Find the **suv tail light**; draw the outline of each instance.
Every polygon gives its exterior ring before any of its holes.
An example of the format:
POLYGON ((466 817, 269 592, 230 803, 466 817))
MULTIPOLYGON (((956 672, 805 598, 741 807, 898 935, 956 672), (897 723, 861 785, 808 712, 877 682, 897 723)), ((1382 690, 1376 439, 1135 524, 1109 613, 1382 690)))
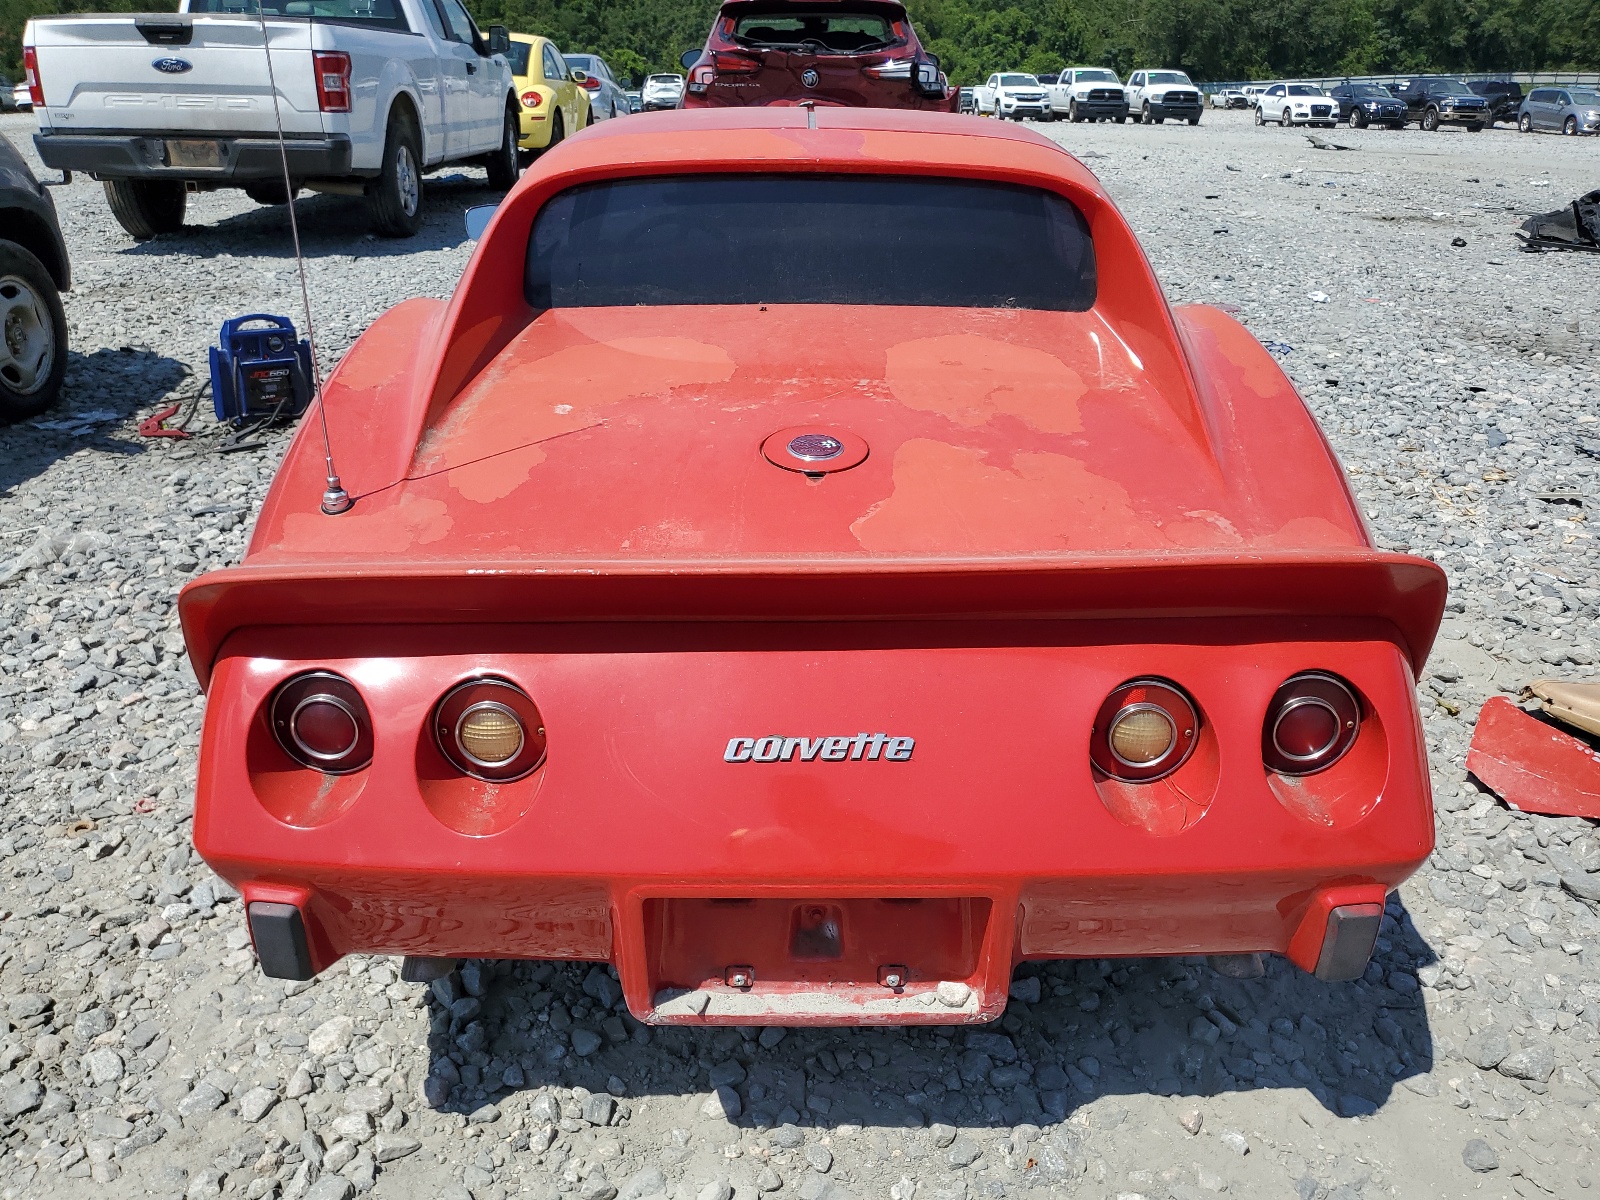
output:
POLYGON ((1199 713, 1187 696, 1174 684, 1161 679, 1147 678, 1130 681, 1115 689, 1100 706, 1091 735, 1090 757, 1095 766, 1108 776, 1127 782, 1152 782, 1173 773, 1182 765, 1197 744, 1200 725, 1199 713))
POLYGON ((743 54, 729 51, 715 51, 712 57, 713 72, 720 75, 731 74, 751 74, 759 70, 762 64, 759 60, 743 54))
POLYGON ((280 686, 271 701, 269 718, 274 734, 285 753, 301 765, 330 774, 349 774, 369 765, 374 750, 371 720, 363 700, 350 681, 330 672, 311 672, 294 677, 280 686))
POLYGON ((1326 769, 1342 758, 1356 740, 1360 725, 1360 705, 1352 688, 1336 676, 1323 672, 1306 672, 1288 679, 1277 690, 1269 706, 1263 729, 1262 750, 1264 763, 1273 772, 1293 776, 1307 775, 1326 769))
POLYGON ((529 109, 536 109, 542 104, 543 100, 542 96, 537 90, 530 90, 520 95, 520 101, 524 108, 529 109))
POLYGON ((319 109, 324 112, 351 112, 351 59, 349 53, 334 51, 314 51, 313 56, 317 87, 319 109))
POLYGON ((878 79, 910 79, 912 75, 913 61, 909 59, 895 59, 876 64, 863 66, 863 72, 878 79))
POLYGON ((546 734, 541 714, 531 699, 516 686, 501 679, 483 678, 461 683, 444 695, 435 709, 433 723, 437 743, 445 758, 462 773, 490 782, 505 782, 524 777, 542 764, 546 754, 546 734))
POLYGON ((36 109, 45 107, 45 100, 38 66, 36 49, 30 46, 23 48, 23 60, 25 79, 29 89, 32 104, 36 109))

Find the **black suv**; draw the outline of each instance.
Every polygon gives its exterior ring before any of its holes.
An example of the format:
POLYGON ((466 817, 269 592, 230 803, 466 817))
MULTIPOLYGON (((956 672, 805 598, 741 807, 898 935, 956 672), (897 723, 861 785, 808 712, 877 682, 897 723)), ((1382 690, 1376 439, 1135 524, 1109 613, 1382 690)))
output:
POLYGON ((70 288, 70 267, 53 202, 45 188, 39 184, 24 159, 4 136, 0 136, 0 422, 20 421, 37 415, 52 405, 59 395, 67 362, 67 326, 59 291, 70 288))
POLYGON ((1363 83, 1344 83, 1330 89, 1328 94, 1338 102, 1338 119, 1348 121, 1354 128, 1363 128, 1369 125, 1383 125, 1391 129, 1402 129, 1408 118, 1407 106, 1385 87, 1363 83))
POLYGON ((1489 103, 1458 78, 1433 76, 1404 79, 1388 85, 1390 91, 1406 104, 1409 119, 1418 121, 1423 130, 1433 132, 1448 124, 1461 124, 1472 132, 1480 131, 1489 121, 1489 103))
POLYGON ((1515 81, 1495 80, 1468 81, 1468 87, 1474 92, 1487 100, 1490 107, 1489 125, 1503 120, 1515 123, 1524 95, 1521 84, 1515 81))

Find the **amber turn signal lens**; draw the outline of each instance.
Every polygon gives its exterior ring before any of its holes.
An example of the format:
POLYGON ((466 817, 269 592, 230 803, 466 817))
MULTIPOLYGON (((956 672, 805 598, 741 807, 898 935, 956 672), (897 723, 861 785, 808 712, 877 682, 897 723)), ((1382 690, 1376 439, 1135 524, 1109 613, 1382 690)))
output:
POLYGON ((1154 706, 1130 708, 1118 714, 1111 724, 1109 738, 1113 753, 1123 762, 1142 767, 1158 761, 1171 751, 1177 739, 1171 718, 1162 710, 1154 706))
POLYGON ((1163 679, 1135 679, 1116 688, 1100 706, 1091 735, 1090 756, 1095 767, 1110 777, 1127 782, 1153 782, 1179 769, 1198 743, 1200 716, 1194 704, 1178 686, 1163 679))
POLYGON ((522 728, 514 713, 504 706, 490 702, 481 702, 474 705, 464 713, 457 725, 457 737, 462 749, 478 762, 498 767, 514 758, 523 746, 524 738, 522 728))
POLYGON ((497 678, 481 678, 461 683, 444 695, 434 711, 433 723, 436 742, 443 756, 460 772, 490 782, 507 782, 523 777, 541 766, 546 754, 546 736, 542 716, 533 701, 518 686, 497 678))
POLYGON ((1362 710, 1352 687, 1338 677, 1326 672, 1306 672, 1290 678, 1278 688, 1267 710, 1262 739, 1263 761, 1269 769, 1282 775, 1301 776, 1324 770, 1338 762, 1353 745, 1359 732, 1362 710))

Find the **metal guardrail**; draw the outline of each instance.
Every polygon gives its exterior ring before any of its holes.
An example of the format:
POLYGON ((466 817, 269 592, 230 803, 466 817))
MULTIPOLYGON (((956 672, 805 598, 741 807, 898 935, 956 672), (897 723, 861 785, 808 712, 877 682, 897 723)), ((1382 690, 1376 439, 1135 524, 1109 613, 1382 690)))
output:
POLYGON ((1600 85, 1600 72, 1419 72, 1409 73, 1290 78, 1286 77, 1201 83, 1197 85, 1207 94, 1226 89, 1237 89, 1249 84, 1297 83, 1310 84, 1325 88, 1345 83, 1386 85, 1397 81, 1423 77, 1446 77, 1465 81, 1494 80, 1514 81, 1527 86, 1600 85))

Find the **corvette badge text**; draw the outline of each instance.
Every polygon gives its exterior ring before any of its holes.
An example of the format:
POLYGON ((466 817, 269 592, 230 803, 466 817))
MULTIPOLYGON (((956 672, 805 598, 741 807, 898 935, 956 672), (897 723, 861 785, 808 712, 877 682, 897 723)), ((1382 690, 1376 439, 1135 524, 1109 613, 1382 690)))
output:
POLYGON ((902 762, 911 761, 916 739, 909 737, 893 737, 880 733, 861 733, 853 737, 840 736, 811 738, 770 736, 761 738, 733 737, 727 744, 723 760, 730 763, 768 763, 799 760, 806 762, 817 760, 836 762, 860 760, 902 762))

